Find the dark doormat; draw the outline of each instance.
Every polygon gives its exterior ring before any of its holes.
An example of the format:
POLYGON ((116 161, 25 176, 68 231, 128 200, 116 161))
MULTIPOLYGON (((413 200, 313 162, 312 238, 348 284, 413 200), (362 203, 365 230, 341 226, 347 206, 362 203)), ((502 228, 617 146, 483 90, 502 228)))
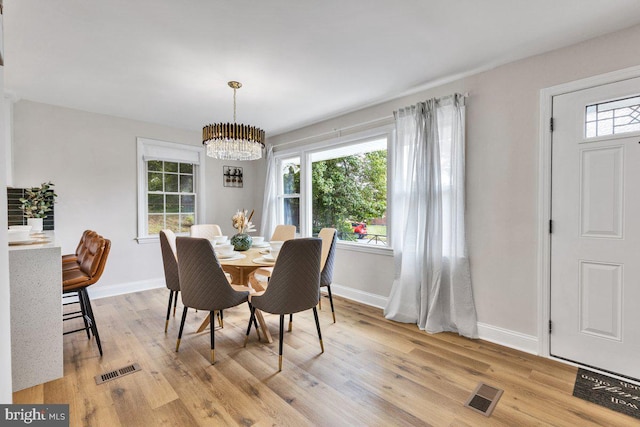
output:
POLYGON ((573 392, 574 396, 624 414, 640 419, 640 386, 629 382, 579 368, 573 392))

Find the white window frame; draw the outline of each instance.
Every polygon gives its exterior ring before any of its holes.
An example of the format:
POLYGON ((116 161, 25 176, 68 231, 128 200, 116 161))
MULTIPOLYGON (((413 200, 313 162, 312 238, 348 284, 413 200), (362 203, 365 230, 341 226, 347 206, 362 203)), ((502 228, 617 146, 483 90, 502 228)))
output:
POLYGON ((290 156, 276 156, 276 166, 278 173, 276 204, 276 215, 279 224, 284 224, 284 199, 298 199, 300 208, 300 230, 295 233, 299 236, 305 236, 303 229, 304 227, 303 220, 303 197, 304 191, 302 187, 303 179, 301 175, 300 189, 300 193, 284 193, 283 182, 281 173, 284 161, 298 157, 300 160, 301 173, 302 175, 302 158, 297 153, 290 156))
POLYGON ((195 216, 194 223, 198 223, 199 218, 205 218, 205 193, 204 189, 205 177, 205 152, 203 147, 138 137, 137 142, 137 234, 136 240, 140 243, 151 243, 159 241, 159 235, 149 235, 147 225, 147 167, 146 162, 152 160, 160 160, 164 161, 194 164, 194 191, 196 195, 195 206, 195 216))
MULTIPOLYGON (((388 203, 391 186, 392 172, 391 145, 395 140, 394 124, 390 124, 364 131, 302 146, 274 151, 274 155, 276 162, 278 186, 278 199, 276 211, 278 223, 283 223, 284 217, 282 202, 282 181, 280 173, 283 160, 299 156, 301 169, 300 180, 300 236, 305 237, 311 236, 312 224, 311 214, 312 210, 311 196, 312 192, 311 159, 313 153, 334 149, 344 146, 360 143, 379 138, 386 138, 388 154, 387 163, 387 197, 388 203)), ((388 232, 388 246, 369 245, 339 240, 337 244, 337 248, 359 252, 393 255, 392 243, 388 232)), ((387 224, 390 224, 391 209, 387 209, 387 224)))

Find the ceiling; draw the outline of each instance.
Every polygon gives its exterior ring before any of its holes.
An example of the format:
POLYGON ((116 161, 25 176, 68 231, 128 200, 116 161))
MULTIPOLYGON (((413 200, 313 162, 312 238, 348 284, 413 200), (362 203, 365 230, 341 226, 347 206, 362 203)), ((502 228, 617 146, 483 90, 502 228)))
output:
POLYGON ((233 0, 108 0, 4 0, 5 89, 24 99, 199 131, 207 123, 233 120, 233 91, 227 85, 228 80, 240 80, 244 87, 237 92, 238 121, 260 127, 273 135, 417 91, 450 77, 481 70, 625 28, 640 22, 640 1, 636 0, 385 0, 233 0))

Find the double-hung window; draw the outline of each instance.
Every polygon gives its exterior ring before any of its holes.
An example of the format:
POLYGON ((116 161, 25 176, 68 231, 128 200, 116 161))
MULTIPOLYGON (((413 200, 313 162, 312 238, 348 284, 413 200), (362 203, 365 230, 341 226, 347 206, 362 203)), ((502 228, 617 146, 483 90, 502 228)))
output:
POLYGON ((388 169, 387 162, 387 148, 392 136, 392 129, 387 127, 360 134, 323 142, 315 145, 275 153, 278 184, 278 193, 276 210, 278 223, 293 224, 301 236, 316 236, 320 229, 326 227, 337 228, 339 241, 344 247, 377 249, 388 247, 387 208, 388 169))
POLYGON ((185 234, 189 232, 190 226, 196 223, 198 218, 202 215, 201 208, 204 204, 202 198, 201 184, 204 180, 204 160, 202 147, 173 143, 142 138, 138 138, 138 241, 155 240, 162 229, 169 229, 178 234, 185 234))

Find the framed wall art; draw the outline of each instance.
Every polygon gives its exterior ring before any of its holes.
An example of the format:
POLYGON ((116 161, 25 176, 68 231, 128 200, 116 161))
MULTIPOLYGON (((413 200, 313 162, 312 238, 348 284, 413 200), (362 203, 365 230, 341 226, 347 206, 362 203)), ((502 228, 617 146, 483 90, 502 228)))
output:
POLYGON ((224 187, 228 187, 243 188, 243 168, 234 166, 223 166, 223 183, 224 187))

